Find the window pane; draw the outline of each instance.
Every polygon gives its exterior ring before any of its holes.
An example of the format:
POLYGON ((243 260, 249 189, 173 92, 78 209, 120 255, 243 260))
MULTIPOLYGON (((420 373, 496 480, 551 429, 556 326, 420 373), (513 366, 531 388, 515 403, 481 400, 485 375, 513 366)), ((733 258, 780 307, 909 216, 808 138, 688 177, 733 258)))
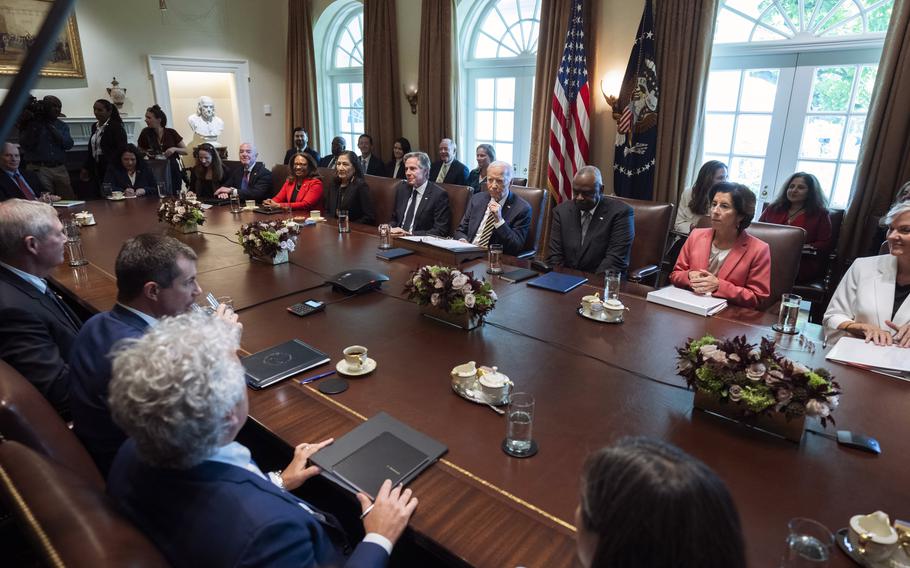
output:
POLYGON ((802 161, 797 162, 797 171, 802 171, 810 173, 816 176, 820 183, 823 192, 826 196, 830 195, 834 181, 836 164, 832 162, 822 162, 802 161))
POLYGON ((480 139, 493 140, 493 133, 494 113, 491 111, 477 111, 475 114, 475 137, 480 139))
POLYGON ((706 110, 711 111, 732 111, 736 109, 737 100, 741 71, 712 71, 709 76, 706 99, 706 110))
POLYGON ((537 50, 539 27, 540 0, 499 0, 487 11, 478 27, 480 31, 474 50, 474 58, 513 57, 520 55, 534 55, 537 50))
POLYGON ((362 83, 359 82, 355 83, 351 83, 351 96, 353 101, 353 105, 358 107, 363 108, 363 102, 362 98, 363 94, 363 87, 362 83))
POLYGON ((512 141, 514 137, 514 112, 508 111, 497 111, 495 119, 496 123, 495 136, 495 140, 512 141))
POLYGON ((513 145, 508 143, 497 143, 494 147, 496 151, 497 160, 501 160, 511 164, 516 162, 514 160, 513 149, 513 145))
POLYGON ((351 107, 350 87, 350 83, 342 83, 338 85, 338 105, 341 107, 351 107))
POLYGON ((752 18, 758 18, 767 6, 769 2, 761 0, 728 0, 722 4, 743 13, 752 18))
POLYGON ((790 31, 786 25, 784 16, 781 13, 776 6, 765 11, 759 21, 770 27, 775 31, 782 35, 789 35, 790 31))
POLYGON ((736 43, 746 41, 752 31, 754 24, 749 20, 731 12, 725 9, 721 9, 718 14, 715 30, 714 43, 736 43))
POLYGON ((731 181, 744 184, 757 193, 761 183, 764 164, 764 159, 758 158, 751 158, 733 157, 729 164, 730 167, 728 176, 731 181))
POLYGON ((740 154, 765 155, 767 151, 768 139, 770 133, 771 123, 771 115, 740 115, 737 120, 736 135, 734 145, 734 152, 740 154))
POLYGON ((829 200, 829 207, 836 208, 845 208, 851 194, 856 167, 856 163, 844 163, 839 166, 837 174, 837 181, 830 199, 829 200))
POLYGON ((836 159, 839 153, 845 122, 844 117, 834 116, 809 116, 806 120, 803 130, 803 135, 799 154, 800 158, 825 158, 836 159))
POLYGON ((832 14, 822 26, 820 31, 820 35, 826 35, 830 33, 837 35, 843 35, 842 27, 854 30, 846 33, 862 33, 862 24, 860 20, 859 32, 857 32, 855 26, 855 20, 847 22, 850 17, 859 14, 859 8, 851 1, 849 2, 843 2, 834 10, 832 14))
POLYGON ((515 77, 509 77, 505 78, 496 79, 496 109, 515 109, 515 77))
POLYGON ((845 66, 841 67, 820 67, 816 69, 813 81, 810 110, 826 112, 837 111, 847 111, 853 85, 853 81, 856 70, 855 66, 845 66))
POLYGON ((730 160, 729 155, 725 154, 713 154, 705 153, 702 159, 702 163, 712 160, 717 160, 722 162, 726 165, 730 160))
POLYGON ((886 32, 887 30, 890 19, 893 6, 893 2, 888 2, 888 3, 869 13, 867 17, 868 21, 868 32, 886 32))
POLYGON ((751 41, 778 41, 787 39, 787 37, 781 33, 776 32, 763 27, 756 27, 754 33, 752 34, 751 41))
POLYGON ((730 114, 718 114, 708 113, 705 118, 704 143, 705 152, 713 152, 726 154, 730 152, 733 133, 734 119, 734 115, 730 114))
POLYGON ((858 155, 862 140, 866 117, 864 116, 851 117, 848 121, 847 126, 846 137, 844 141, 844 146, 841 159, 850 160, 858 160, 858 155))
POLYGON ((765 112, 773 111, 779 75, 779 70, 775 69, 767 70, 749 70, 745 74, 740 106, 740 110, 744 111, 765 112))
POLYGON ((478 36, 475 46, 474 57, 479 59, 490 58, 495 58, 498 48, 498 43, 494 41, 485 35, 482 34, 478 36))
POLYGON ((868 65, 861 67, 853 108, 854 112, 860 111, 861 112, 868 111, 877 71, 877 66, 868 65))
POLYGON ((475 83, 475 107, 481 109, 490 109, 494 108, 494 88, 495 80, 491 78, 487 79, 478 79, 475 83))

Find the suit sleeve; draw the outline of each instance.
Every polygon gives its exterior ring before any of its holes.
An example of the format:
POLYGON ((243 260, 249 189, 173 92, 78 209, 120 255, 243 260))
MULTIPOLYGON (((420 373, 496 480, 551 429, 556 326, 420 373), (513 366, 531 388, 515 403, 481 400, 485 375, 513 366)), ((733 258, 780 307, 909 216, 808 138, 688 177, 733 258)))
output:
POLYGON ((852 307, 856 302, 861 272, 854 261, 839 283, 828 305, 823 318, 823 327, 827 330, 834 331, 845 322, 855 321, 855 312, 852 307))
POLYGON ((555 266, 563 265, 565 262, 562 243, 561 217, 560 212, 554 210, 551 225, 550 236, 548 246, 549 252, 549 256, 547 260, 548 264, 555 266))
POLYGON ((271 171, 263 167, 260 172, 249 186, 246 191, 240 191, 239 196, 241 200, 253 199, 260 201, 269 198, 272 190, 272 175, 271 171))
POLYGON ((617 212, 612 223, 604 258, 597 268, 596 273, 601 274, 610 269, 620 270, 624 273, 628 270, 631 247, 634 236, 633 209, 626 205, 624 210, 617 212))
POLYGON ((49 332, 45 323, 26 309, 9 307, 0 311, 0 357, 27 378, 60 413, 68 410, 69 388, 69 367, 64 358, 67 354, 62 354, 56 342, 49 332))
POLYGON ((531 212, 530 207, 524 207, 520 213, 510 222, 506 222, 493 231, 499 241, 503 244, 503 249, 506 254, 513 255, 517 255, 522 252, 531 224, 531 212))
POLYGON ((676 263, 669 277, 670 282, 675 286, 681 288, 691 288, 691 284, 689 278, 689 272, 692 270, 690 257, 694 241, 690 234, 690 238, 686 240, 681 250, 676 263))
POLYGON ((301 192, 304 192, 303 197, 298 201, 291 204, 291 209, 303 209, 308 210, 317 209, 321 206, 323 194, 322 181, 318 178, 311 178, 306 180, 301 188, 301 192))
POLYGON ((450 231, 451 215, 448 195, 444 190, 440 190, 432 211, 434 220, 433 227, 428 231, 415 231, 415 235, 431 235, 445 237, 450 235, 450 231))
POLYGON ((251 537, 237 559, 236 566, 247 567, 269 566, 274 567, 292 567, 315 566, 317 561, 314 541, 320 538, 320 534, 315 528, 291 518, 274 521, 259 528, 251 537))
POLYGON ((741 286, 727 280, 719 279, 718 289, 714 292, 714 296, 728 299, 738 305, 755 309, 766 299, 770 296, 770 249, 765 243, 754 256, 747 275, 746 282, 741 286))
POLYGON ((463 164, 460 164, 459 171, 457 172, 457 176, 453 179, 453 183, 457 185, 466 185, 467 180, 469 173, 467 166, 463 164))

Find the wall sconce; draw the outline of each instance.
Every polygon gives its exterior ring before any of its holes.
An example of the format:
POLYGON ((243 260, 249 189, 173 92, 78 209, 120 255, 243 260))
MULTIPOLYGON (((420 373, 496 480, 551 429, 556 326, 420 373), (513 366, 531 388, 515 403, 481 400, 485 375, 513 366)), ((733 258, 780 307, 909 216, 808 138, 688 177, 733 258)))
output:
POLYGON ((412 114, 417 114, 417 97, 418 91, 417 87, 413 85, 410 85, 405 88, 405 96, 408 101, 410 105, 412 114))
POLYGON ((606 102, 610 105, 614 113, 617 113, 618 96, 622 86, 623 74, 617 70, 610 70, 601 81, 601 90, 606 102))

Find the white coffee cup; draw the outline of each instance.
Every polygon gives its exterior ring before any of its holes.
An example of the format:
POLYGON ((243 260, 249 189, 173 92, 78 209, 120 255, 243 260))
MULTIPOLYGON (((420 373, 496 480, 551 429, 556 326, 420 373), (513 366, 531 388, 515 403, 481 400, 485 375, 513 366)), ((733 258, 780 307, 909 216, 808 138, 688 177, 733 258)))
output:
POLYGON ((311 210, 310 213, 310 218, 313 219, 320 219, 321 217, 321 211, 317 210, 311 210))
POLYGON ((124 198, 124 192, 122 191, 112 191, 110 196, 114 199, 119 199, 117 200, 124 198))
POLYGON ((498 372, 497 366, 491 369, 483 368, 478 380, 481 390, 489 402, 498 403, 506 399, 513 384, 509 377, 502 373, 498 372))
POLYGON ((868 515, 855 515, 851 517, 849 524, 849 540, 854 549, 858 550, 865 560, 875 563, 883 561, 891 557, 897 545, 899 536, 897 532, 891 525, 888 515, 881 511, 877 511, 868 515))
POLYGON ((352 371, 359 371, 366 362, 368 357, 367 356, 368 350, 366 346, 354 345, 346 348, 343 351, 344 356, 348 369, 352 371))

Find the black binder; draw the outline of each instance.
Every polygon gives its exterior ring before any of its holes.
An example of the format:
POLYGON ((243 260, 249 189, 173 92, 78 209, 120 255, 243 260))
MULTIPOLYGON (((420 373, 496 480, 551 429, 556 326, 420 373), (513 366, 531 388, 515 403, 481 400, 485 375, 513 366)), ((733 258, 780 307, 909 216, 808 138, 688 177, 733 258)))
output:
POLYGON ((383 260, 390 261, 397 258, 414 254, 413 250, 402 248, 393 248, 391 249, 378 249, 376 253, 377 258, 379 258, 383 260))
POLYGON ((298 339, 295 339, 258 352, 240 359, 246 371, 246 380, 249 386, 255 389, 261 389, 291 376, 308 370, 331 361, 325 353, 315 349, 298 339))

